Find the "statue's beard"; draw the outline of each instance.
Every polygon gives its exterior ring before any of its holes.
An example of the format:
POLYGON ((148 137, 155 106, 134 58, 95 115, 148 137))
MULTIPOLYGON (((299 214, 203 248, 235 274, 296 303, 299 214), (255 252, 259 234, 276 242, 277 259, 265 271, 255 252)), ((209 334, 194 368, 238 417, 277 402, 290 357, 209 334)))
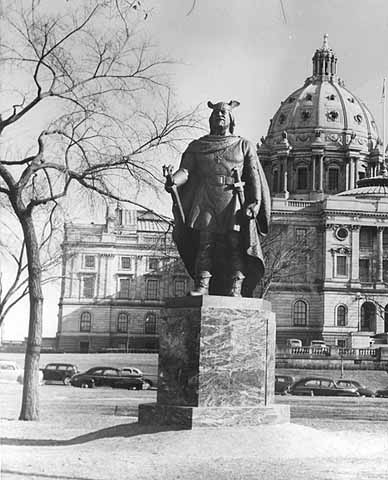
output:
POLYGON ((223 124, 218 124, 214 125, 214 123, 211 127, 210 132, 213 135, 226 135, 227 131, 228 133, 229 125, 223 124))

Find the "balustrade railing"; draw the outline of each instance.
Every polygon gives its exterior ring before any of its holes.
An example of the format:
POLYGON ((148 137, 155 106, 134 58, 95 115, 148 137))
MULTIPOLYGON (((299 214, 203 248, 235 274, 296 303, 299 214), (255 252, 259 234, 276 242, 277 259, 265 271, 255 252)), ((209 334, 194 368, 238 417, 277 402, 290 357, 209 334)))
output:
POLYGON ((276 353, 278 356, 285 357, 289 356, 293 357, 314 356, 320 356, 355 359, 360 358, 376 358, 378 355, 378 348, 353 348, 323 347, 313 347, 303 346, 301 347, 278 347, 276 353))

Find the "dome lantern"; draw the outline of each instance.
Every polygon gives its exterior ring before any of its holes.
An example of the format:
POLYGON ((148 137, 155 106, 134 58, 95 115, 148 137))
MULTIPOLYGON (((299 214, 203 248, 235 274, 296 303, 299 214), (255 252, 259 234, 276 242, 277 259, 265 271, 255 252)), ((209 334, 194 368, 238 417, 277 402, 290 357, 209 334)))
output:
POLYGON ((323 44, 321 48, 316 50, 312 60, 313 62, 313 77, 317 78, 326 79, 335 79, 336 75, 337 65, 337 58, 331 48, 329 48, 328 41, 328 35, 324 34, 323 44))

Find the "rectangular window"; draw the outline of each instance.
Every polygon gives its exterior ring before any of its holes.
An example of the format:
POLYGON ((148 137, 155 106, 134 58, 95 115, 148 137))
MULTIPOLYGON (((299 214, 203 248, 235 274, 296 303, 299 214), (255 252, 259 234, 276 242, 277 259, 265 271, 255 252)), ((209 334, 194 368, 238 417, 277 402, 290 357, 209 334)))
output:
POLYGON ((279 192, 279 171, 277 170, 276 169, 273 173, 273 193, 275 193, 279 192))
POLYGON ((360 248, 371 248, 373 247, 374 239, 376 236, 376 229, 375 229, 371 227, 362 227, 360 230, 360 248))
POLYGON ((119 298, 129 298, 130 296, 130 278, 120 278, 119 281, 119 298))
POLYGON ((81 315, 80 324, 80 331, 83 332, 90 332, 91 330, 91 316, 89 312, 85 312, 81 315))
POLYGON ((95 281, 94 277, 83 277, 83 297, 86 298, 93 298, 94 296, 94 285, 95 281))
POLYGON ((300 190, 306 190, 307 188, 307 167, 299 167, 297 171, 297 189, 300 190))
POLYGON ((148 264, 149 270, 156 270, 156 272, 159 268, 159 259, 157 258, 149 258, 148 260, 148 264))
POLYGON ((123 313, 118 316, 117 331, 121 333, 126 333, 128 330, 128 318, 126 314, 124 313, 123 313))
POLYGON ((386 283, 388 283, 388 260, 386 259, 384 259, 383 262, 383 281, 386 283))
POLYGON ((146 288, 146 298, 150 300, 155 300, 159 298, 159 281, 155 279, 150 279, 147 281, 146 288))
POLYGON ((296 231, 296 240, 298 244, 306 244, 307 233, 307 229, 305 228, 297 228, 296 231))
POLYGON ((339 183, 338 185, 339 174, 339 170, 336 168, 329 168, 328 173, 328 189, 331 191, 338 191, 339 183))
POLYGON ((360 282, 370 282, 370 264, 369 259, 360 259, 359 262, 359 274, 360 282))
POLYGON ((345 348, 346 346, 346 340, 342 340, 338 339, 337 342, 337 346, 340 348, 345 348))
POLYGON ((131 257, 121 257, 121 269, 124 270, 130 270, 131 268, 131 257))
POLYGON ((347 257, 344 255, 337 255, 336 260, 336 275, 339 276, 347 276, 347 257))
POLYGON ((85 255, 84 258, 84 267, 88 269, 94 269, 95 267, 95 256, 91 255, 85 255))
POLYGON ((175 280, 175 292, 174 292, 176 297, 181 297, 185 295, 185 280, 179 279, 177 280, 175 280))
POLYGON ((384 255, 387 256, 388 256, 388 228, 384 228, 383 235, 383 247, 384 255))

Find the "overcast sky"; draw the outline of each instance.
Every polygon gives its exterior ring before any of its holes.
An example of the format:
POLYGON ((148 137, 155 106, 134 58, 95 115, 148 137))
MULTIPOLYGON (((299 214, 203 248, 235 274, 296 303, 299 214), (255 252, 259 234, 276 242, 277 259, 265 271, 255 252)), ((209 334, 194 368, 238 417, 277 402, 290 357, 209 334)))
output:
MULTIPOLYGON (((209 100, 215 101, 236 99, 242 104, 235 112, 237 123, 236 134, 243 136, 255 143, 266 133, 271 119, 284 99, 303 84, 305 79, 312 74, 312 57, 316 49, 321 47, 324 33, 328 33, 329 45, 338 57, 338 74, 348 88, 368 105, 382 132, 382 113, 381 94, 383 78, 388 75, 388 56, 385 49, 388 44, 388 4, 387 0, 261 0, 143 0, 144 5, 151 5, 151 11, 145 23, 146 32, 162 53, 178 62, 172 69, 172 81, 180 107, 186 109, 209 100)), ((57 324, 58 297, 53 288, 45 298, 43 335, 55 336, 57 324)), ((17 309, 12 316, 15 321, 5 323, 4 338, 24 338, 27 334, 27 304, 17 309)), ((166 193, 164 197, 166 204, 170 201, 166 193)))

